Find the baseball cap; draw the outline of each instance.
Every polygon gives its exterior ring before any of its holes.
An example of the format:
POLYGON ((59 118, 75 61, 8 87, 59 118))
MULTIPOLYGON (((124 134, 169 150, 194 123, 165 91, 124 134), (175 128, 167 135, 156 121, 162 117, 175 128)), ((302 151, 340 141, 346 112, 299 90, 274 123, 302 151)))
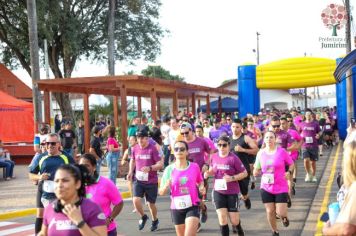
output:
POLYGON ((148 137, 149 135, 148 131, 146 130, 148 129, 142 128, 140 129, 138 129, 136 133, 136 136, 139 137, 148 137))
POLYGON ((217 123, 221 122, 221 119, 219 118, 215 118, 213 121, 213 123, 217 123))
POLYGON ((180 127, 180 129, 186 129, 187 128, 192 130, 192 128, 191 124, 187 122, 183 122, 180 127))

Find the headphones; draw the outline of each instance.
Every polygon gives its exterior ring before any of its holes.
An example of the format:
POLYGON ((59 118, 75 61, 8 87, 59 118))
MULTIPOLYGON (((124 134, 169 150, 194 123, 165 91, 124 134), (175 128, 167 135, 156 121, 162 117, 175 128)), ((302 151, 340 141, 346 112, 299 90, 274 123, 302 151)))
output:
MULTIPOLYGON (((54 204, 54 211, 57 213, 62 213, 62 211, 64 207, 61 203, 59 199, 55 201, 54 204)), ((80 206, 83 200, 83 199, 81 196, 80 198, 74 205, 78 207, 80 206)))

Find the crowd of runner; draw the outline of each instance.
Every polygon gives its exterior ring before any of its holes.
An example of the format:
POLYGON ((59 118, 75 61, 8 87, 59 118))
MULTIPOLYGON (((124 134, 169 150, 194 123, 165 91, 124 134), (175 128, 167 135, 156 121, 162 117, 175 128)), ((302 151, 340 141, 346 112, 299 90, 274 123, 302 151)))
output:
MULTIPOLYGON (((180 113, 177 117, 164 116, 162 120, 144 122, 138 117, 134 118, 128 132, 129 148, 122 153, 121 164, 130 163, 127 178, 130 188, 134 210, 138 216, 138 231, 143 230, 151 218, 151 232, 159 229, 159 214, 156 204, 159 195, 169 194, 171 199, 170 208, 174 227, 177 235, 195 236, 208 220, 208 200, 212 202, 217 214, 221 235, 225 236, 230 234, 230 225, 234 234, 245 235, 239 213, 241 200, 247 210, 252 207, 248 192, 256 188, 256 177, 260 177, 260 196, 266 210, 267 220, 274 235, 279 235, 276 219, 280 219, 284 227, 289 227, 288 208, 292 207, 293 197, 296 193, 297 171, 295 162, 300 158, 304 161, 305 182, 317 182, 316 173, 316 165, 325 148, 329 148, 338 143, 336 107, 318 111, 293 109, 285 111, 263 109, 257 114, 249 114, 245 117, 239 117, 235 114, 216 114, 211 116, 201 113, 196 117, 191 114, 180 113), (144 206, 149 208, 150 216, 144 213, 144 206), (142 204, 141 199, 145 199, 146 204, 142 204), (211 197, 208 193, 211 188, 211 197)), ((68 127, 56 134, 47 134, 42 129, 40 134, 35 140, 36 155, 29 168, 31 180, 38 185, 36 227, 36 234, 41 235, 117 235, 115 219, 120 213, 123 207, 123 201, 120 193, 115 185, 117 169, 113 168, 109 178, 100 175, 100 168, 103 154, 99 151, 102 128, 96 125, 93 130, 90 152, 82 155, 77 159, 73 151, 76 147, 75 136, 68 127), (73 136, 70 144, 63 140, 69 136, 73 136)), ((114 139, 115 129, 108 127, 110 141, 106 147, 111 165, 118 166, 118 161, 112 163, 112 159, 119 159, 119 146, 114 139)))

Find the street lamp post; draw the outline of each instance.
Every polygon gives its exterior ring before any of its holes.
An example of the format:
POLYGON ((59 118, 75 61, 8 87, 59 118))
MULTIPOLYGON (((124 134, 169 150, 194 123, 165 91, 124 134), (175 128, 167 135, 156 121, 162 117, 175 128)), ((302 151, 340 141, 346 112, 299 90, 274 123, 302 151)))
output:
POLYGON ((258 32, 256 32, 257 42, 257 48, 256 52, 257 56, 257 65, 259 65, 259 36, 262 35, 258 32))

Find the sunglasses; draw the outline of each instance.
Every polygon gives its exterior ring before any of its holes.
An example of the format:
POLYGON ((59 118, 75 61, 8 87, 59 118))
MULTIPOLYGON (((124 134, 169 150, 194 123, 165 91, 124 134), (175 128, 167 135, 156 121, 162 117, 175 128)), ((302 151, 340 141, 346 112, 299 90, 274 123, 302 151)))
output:
POLYGON ((272 125, 273 128, 277 128, 281 126, 279 125, 272 125))
POLYGON ((189 133, 189 131, 185 132, 181 132, 180 134, 184 136, 184 135, 188 135, 189 133))
POLYGON ((227 147, 229 145, 227 143, 223 143, 222 145, 221 143, 216 145, 219 147, 227 147))
POLYGON ((288 120, 288 122, 292 123, 294 121, 292 120, 288 120))
POLYGON ((232 120, 229 118, 225 119, 228 120, 232 120))
POLYGON ((46 142, 47 147, 49 145, 50 145, 54 146, 58 143, 56 142, 46 142))
POLYGON ((175 147, 174 150, 176 152, 182 152, 186 151, 186 148, 182 147, 175 147))

